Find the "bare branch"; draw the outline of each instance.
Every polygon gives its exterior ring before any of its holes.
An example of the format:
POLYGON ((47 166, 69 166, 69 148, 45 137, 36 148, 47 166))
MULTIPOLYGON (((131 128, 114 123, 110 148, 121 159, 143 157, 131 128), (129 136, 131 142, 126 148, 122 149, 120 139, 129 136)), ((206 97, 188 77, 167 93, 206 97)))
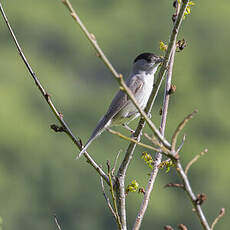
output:
MULTIPOLYGON (((136 139, 128 137, 119 132, 113 130, 108 128, 107 130, 111 133, 118 136, 119 137, 128 141, 133 142, 138 145, 145 148, 155 151, 161 151, 161 149, 158 149, 154 147, 143 143, 136 140, 136 139)), ((165 153, 166 156, 169 156, 167 155, 169 154, 165 153)))
POLYGON ((111 171, 112 176, 114 176, 114 172, 116 168, 117 162, 120 154, 122 150, 120 150, 117 154, 115 159, 113 167, 111 171))
POLYGON ((163 147, 161 143, 154 137, 156 136, 149 136, 149 134, 148 133, 144 133, 144 136, 150 141, 154 144, 154 145, 163 147))
POLYGON ((109 208, 115 219, 117 222, 117 217, 115 211, 113 209, 109 199, 106 194, 105 191, 104 185, 102 177, 100 177, 101 184, 103 195, 106 201, 109 208))
POLYGON ((204 154, 208 152, 208 149, 205 149, 205 150, 201 152, 197 155, 189 162, 185 168, 185 174, 187 174, 189 169, 190 169, 190 168, 201 156, 206 155, 204 154))
MULTIPOLYGON (((13 31, 8 20, 1 3, 0 4, 0 10, 3 17, 5 21, 11 35, 20 55, 30 74, 39 90, 48 104, 53 113, 58 120, 65 131, 66 133, 78 148, 80 151, 82 146, 81 141, 76 138, 73 134, 69 127, 67 125, 63 118, 63 114, 59 113, 52 101, 50 96, 45 90, 41 84, 32 68, 26 58, 21 48, 13 31)), ((90 164, 103 178, 109 184, 109 180, 107 176, 103 171, 91 157, 86 151, 84 155, 90 164)))
POLYGON ((183 188, 184 190, 184 185, 183 184, 173 183, 169 183, 165 185, 164 188, 172 187, 179 188, 183 188))
POLYGON ((179 134, 184 127, 190 119, 192 119, 194 115, 198 112, 198 110, 194 110, 192 113, 185 117, 183 121, 179 124, 174 133, 172 137, 172 142, 171 140, 172 146, 172 153, 175 153, 176 144, 177 142, 177 138, 179 134))
POLYGON ((54 220, 58 230, 62 230, 59 223, 58 224, 58 220, 56 214, 54 214, 54 220))
POLYGON ((164 229, 167 230, 174 230, 174 228, 173 228, 169 225, 164 226, 164 229))
POLYGON ((176 165, 177 171, 183 182, 184 186, 184 188, 193 205, 195 213, 196 213, 198 217, 203 228, 203 229, 207 230, 211 230, 211 229, 202 210, 197 198, 194 193, 192 189, 188 178, 179 160, 176 163, 176 165))
POLYGON ((175 156, 177 156, 181 150, 184 144, 186 137, 186 136, 184 133, 181 144, 180 145, 176 151, 175 156))
POLYGON ((156 152, 160 152, 166 156, 167 157, 168 157, 173 160, 177 160, 178 158, 179 157, 175 154, 176 155, 171 154, 171 151, 170 151, 158 141, 155 137, 155 136, 150 137, 147 133, 144 133, 144 136, 154 144, 158 146, 159 146, 160 150, 159 148, 156 152))
POLYGON ((213 222, 211 226, 211 230, 213 230, 215 226, 218 222, 225 214, 225 208, 221 208, 221 209, 218 216, 216 218, 213 222))
POLYGON ((188 230, 188 228, 183 224, 179 224, 178 227, 180 230, 188 230))
POLYGON ((112 198, 114 209, 117 223, 120 230, 122 230, 123 229, 120 218, 117 206, 116 199, 114 192, 113 184, 110 167, 110 163, 111 162, 107 161, 108 170, 108 174, 110 185, 110 190, 112 198))

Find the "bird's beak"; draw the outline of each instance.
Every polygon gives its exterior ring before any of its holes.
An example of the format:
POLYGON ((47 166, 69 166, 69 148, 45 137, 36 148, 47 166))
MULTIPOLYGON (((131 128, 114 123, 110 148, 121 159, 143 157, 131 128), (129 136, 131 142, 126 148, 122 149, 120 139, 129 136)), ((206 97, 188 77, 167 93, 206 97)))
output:
POLYGON ((161 63, 164 61, 164 58, 160 57, 158 57, 157 61, 156 59, 156 64, 161 63))

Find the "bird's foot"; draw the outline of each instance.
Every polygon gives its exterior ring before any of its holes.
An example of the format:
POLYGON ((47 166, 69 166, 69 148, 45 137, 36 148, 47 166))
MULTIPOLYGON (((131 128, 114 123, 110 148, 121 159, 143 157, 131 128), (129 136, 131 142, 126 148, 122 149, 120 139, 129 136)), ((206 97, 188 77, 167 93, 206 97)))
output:
POLYGON ((135 132, 135 130, 131 129, 127 124, 122 124, 122 126, 126 129, 131 132, 132 136, 135 132))

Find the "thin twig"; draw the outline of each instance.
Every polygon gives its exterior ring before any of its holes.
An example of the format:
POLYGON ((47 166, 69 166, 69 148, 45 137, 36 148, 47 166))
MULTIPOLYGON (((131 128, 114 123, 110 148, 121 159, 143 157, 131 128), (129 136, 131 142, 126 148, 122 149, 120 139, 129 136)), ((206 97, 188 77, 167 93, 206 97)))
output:
POLYGON ((205 149, 205 150, 201 152, 197 155, 186 165, 185 170, 185 174, 187 174, 189 169, 190 169, 190 168, 201 156, 206 155, 204 154, 208 152, 208 149, 205 149))
POLYGON ((177 155, 175 155, 171 154, 171 151, 170 151, 157 140, 154 136, 150 137, 147 133, 144 133, 144 136, 155 145, 159 146, 160 149, 157 151, 155 152, 157 152, 161 151, 163 154, 173 160, 177 160, 177 158, 178 160, 177 155))
POLYGON ((165 185, 164 188, 174 187, 177 188, 183 188, 184 190, 184 185, 183 184, 173 183, 169 183, 165 185))
POLYGON ((164 230, 174 230, 174 228, 169 225, 165 225, 167 226, 164 226, 164 230))
POLYGON ((59 225, 58 220, 56 214, 54 214, 54 220, 56 225, 58 229, 58 230, 62 230, 60 224, 59 225))
POLYGON ((120 150, 117 154, 115 158, 113 167, 111 171, 112 176, 114 176, 114 172, 116 168, 118 159, 120 154, 122 150, 120 150))
POLYGON ((114 209, 116 217, 116 219, 119 229, 121 230, 123 229, 122 226, 118 210, 117 206, 117 202, 114 192, 114 190, 112 178, 110 167, 110 164, 108 160, 107 162, 108 170, 108 174, 110 185, 110 190, 112 198, 114 209))
MULTIPOLYGON (((161 149, 156 148, 152 146, 145 144, 136 140, 136 139, 128 137, 119 132, 113 130, 108 128, 107 130, 111 133, 118 136, 119 137, 123 139, 128 141, 133 142, 138 145, 145 148, 155 151, 161 151, 161 149)), ((166 151, 165 155, 168 156, 167 152, 166 151)))
POLYGON ((201 206, 198 201, 197 203, 197 198, 194 193, 192 189, 188 178, 179 160, 176 163, 176 167, 177 171, 183 182, 184 186, 184 188, 194 207, 195 211, 195 212, 197 215, 203 228, 203 229, 207 230, 211 230, 211 229, 202 210, 201 206))
POLYGON ((172 142, 171 140, 172 146, 172 153, 175 153, 176 144, 177 142, 177 138, 181 131, 187 123, 188 121, 192 119, 194 115, 198 112, 198 110, 194 110, 193 112, 186 116, 183 120, 177 127, 172 137, 172 142))
POLYGON ((179 224, 178 226, 179 230, 188 230, 188 228, 183 224, 179 224))
POLYGON ((184 133, 182 140, 182 141, 177 150, 176 151, 175 156, 177 156, 181 150, 184 144, 186 137, 186 136, 184 133))
POLYGON ((159 141, 154 137, 156 136, 151 136, 147 133, 144 133, 144 136, 155 145, 157 146, 161 146, 162 148, 162 146, 159 141))
MULTIPOLYGON (((41 84, 32 68, 26 58, 21 48, 13 31, 8 20, 1 3, 0 4, 0 10, 3 17, 5 21, 11 35, 20 55, 30 74, 39 90, 48 104, 53 113, 60 123, 61 125, 64 129, 67 134, 78 148, 80 151, 82 147, 81 142, 81 141, 76 138, 64 120, 62 114, 58 112, 58 111, 52 101, 50 96, 45 90, 41 84)), ((109 180, 107 176, 104 172, 97 164, 87 152, 85 152, 84 155, 90 164, 103 178, 109 184, 109 180)))
POLYGON ((216 217, 211 226, 211 230, 213 230, 215 226, 218 222, 225 214, 225 208, 221 208, 221 209, 218 216, 216 217))
POLYGON ((105 191, 104 185, 102 177, 100 177, 101 184, 102 188, 103 195, 106 201, 109 208, 115 219, 117 222, 117 217, 115 211, 113 209, 109 199, 106 194, 105 191))

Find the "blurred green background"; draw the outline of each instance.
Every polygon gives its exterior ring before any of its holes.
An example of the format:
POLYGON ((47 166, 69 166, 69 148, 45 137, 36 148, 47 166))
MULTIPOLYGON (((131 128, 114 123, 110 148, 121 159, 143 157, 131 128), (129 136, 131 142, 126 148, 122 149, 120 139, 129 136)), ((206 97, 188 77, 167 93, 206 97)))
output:
MULTIPOLYGON (((78 151, 65 134, 55 134, 48 126, 57 122, 30 77, 16 50, 2 17, 0 23, 0 96, 1 100, 0 119, 0 215, 3 220, 2 229, 56 229, 52 215, 56 213, 63 229, 116 229, 113 219, 105 203, 102 193, 99 177, 83 158, 78 161, 74 160, 78 151)), ((176 54, 173 82, 177 87, 177 91, 171 98, 166 132, 169 139, 177 125, 185 116, 196 108, 200 111, 184 130, 187 136, 182 155, 182 161, 184 165, 198 153, 208 147, 209 152, 192 167, 189 175, 196 195, 201 192, 206 193, 208 198, 203 207, 210 224, 223 206, 227 209, 227 214, 218 224, 216 229, 228 229, 230 223, 228 214, 230 205, 229 196, 229 147, 230 133, 229 84, 229 50, 230 32, 229 28, 230 14, 230 1, 224 0, 220 2, 212 1, 198 1, 192 9, 192 14, 184 20, 178 39, 187 39, 188 46, 184 51, 176 54)), ((24 51, 36 73, 74 133, 86 141, 99 118, 102 116, 118 87, 111 74, 96 56, 94 51, 63 5, 59 0, 54 1, 9 0, 1 1, 24 51)), ((173 13, 172 1, 131 0, 126 1, 90 0, 72 0, 73 5, 90 31, 95 34, 100 45, 117 70, 125 75, 129 74, 131 64, 135 56, 142 52, 148 51, 163 55, 159 48, 159 40, 167 42, 172 26, 171 17, 173 13)), ((172 169, 167 175, 163 170, 159 174, 143 224, 141 229, 162 229, 166 223, 176 227, 180 223, 186 224, 189 229, 202 229, 184 192, 179 190, 162 188, 167 183, 180 181, 172 169)), ((105 167, 107 159, 114 160, 115 155, 120 149, 125 150, 128 144, 106 132, 89 148, 97 162, 105 167)), ((135 178, 142 186, 146 186, 148 169, 139 157, 143 149, 137 147, 135 156, 128 170, 127 184, 135 178)), ((128 225, 132 225, 142 198, 141 194, 129 194, 127 199, 128 225)), ((160 120, 159 112, 162 102, 162 91, 152 111, 152 118, 158 125, 160 120)), ((125 153, 121 152, 120 162, 125 153)))

